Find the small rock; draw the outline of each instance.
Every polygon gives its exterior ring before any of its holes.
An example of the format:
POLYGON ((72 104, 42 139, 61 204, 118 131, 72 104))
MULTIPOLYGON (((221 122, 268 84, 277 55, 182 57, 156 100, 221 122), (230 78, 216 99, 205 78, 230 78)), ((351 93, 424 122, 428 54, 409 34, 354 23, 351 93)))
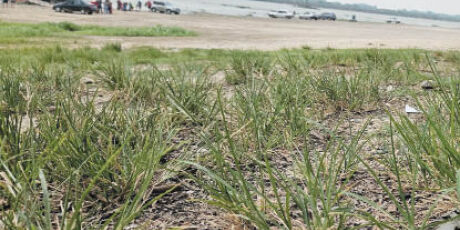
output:
POLYGON ((49 106, 48 109, 49 112, 53 112, 56 111, 56 106, 49 106))
POLYGON ((443 218, 445 220, 452 220, 456 218, 460 212, 458 211, 460 210, 453 210, 455 211, 451 211, 446 213, 441 216, 441 218, 443 218))
POLYGON ((92 79, 88 77, 82 77, 80 80, 81 83, 84 84, 88 85, 93 84, 96 82, 92 79))
POLYGON ((376 151, 375 152, 375 153, 380 154, 385 154, 389 152, 388 150, 383 147, 378 147, 376 151))
POLYGON ((402 67, 405 63, 401 61, 397 62, 396 62, 393 67, 394 69, 398 69, 402 67))
POLYGON ((390 92, 394 91, 394 87, 391 85, 387 86, 387 90, 386 88, 387 92, 390 92))
POLYGON ((460 222, 458 221, 451 221, 453 222, 449 222, 441 225, 436 229, 439 230, 456 230, 460 229, 460 222))
POLYGON ((387 209, 388 212, 392 213, 397 211, 397 209, 396 205, 392 204, 390 204, 387 209))
POLYGON ((422 89, 429 90, 434 88, 434 82, 431 80, 426 80, 422 82, 421 82, 420 86, 422 89))
POLYGON ((311 137, 318 140, 323 141, 329 140, 331 138, 329 134, 324 135, 318 132, 313 130, 313 131, 310 132, 310 137, 311 137))

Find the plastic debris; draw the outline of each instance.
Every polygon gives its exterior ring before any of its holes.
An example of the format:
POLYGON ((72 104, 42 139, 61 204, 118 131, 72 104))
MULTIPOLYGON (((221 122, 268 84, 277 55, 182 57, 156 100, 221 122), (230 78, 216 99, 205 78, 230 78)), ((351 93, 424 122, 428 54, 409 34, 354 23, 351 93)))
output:
POLYGON ((409 114, 412 113, 420 113, 422 112, 417 109, 408 105, 406 105, 405 108, 405 112, 409 114))

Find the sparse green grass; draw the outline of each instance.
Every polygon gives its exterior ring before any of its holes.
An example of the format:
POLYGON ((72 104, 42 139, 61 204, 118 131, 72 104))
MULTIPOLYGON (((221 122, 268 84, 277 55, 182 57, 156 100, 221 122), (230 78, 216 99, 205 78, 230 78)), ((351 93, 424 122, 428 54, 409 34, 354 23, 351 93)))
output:
MULTIPOLYGON (((458 207, 459 165, 458 157, 459 109, 458 73, 444 70, 428 74, 420 68, 429 69, 434 60, 448 60, 445 65, 458 66, 458 53, 415 50, 282 50, 273 52, 187 49, 176 52, 145 47, 131 50, 122 49, 119 44, 111 44, 99 49, 86 48, 66 49, 62 47, 3 49, 0 57, 0 228, 15 229, 40 229, 109 228, 122 229, 174 189, 177 181, 192 179, 208 196, 207 200, 194 200, 218 206, 221 211, 236 214, 244 225, 261 229, 344 229, 374 226, 383 229, 429 229, 441 220, 434 215, 440 197, 448 199, 452 207, 458 207), (420 118, 397 113, 407 100, 418 103, 423 113, 420 118), (421 80, 434 78, 442 88, 426 92, 417 88, 421 80), (366 148, 376 148, 373 137, 385 143, 389 150, 387 154, 376 156, 366 148), (393 119, 383 127, 368 129, 375 115, 393 119), (364 175, 370 189, 358 194, 352 190, 364 175), (380 196, 397 208, 391 213, 379 207, 380 196), (422 212, 414 197, 427 203, 422 212), (219 71, 226 75, 220 82, 213 77, 219 71), (151 192, 162 185, 172 185, 159 192, 151 192), (83 77, 94 81, 80 82, 83 77), (387 90, 389 84, 398 90, 387 90), (368 205, 363 210, 357 203, 368 205), (419 194, 430 194, 429 199, 419 194), (354 125, 358 118, 363 122, 354 125)), ((35 30, 36 36, 58 33, 67 34, 73 25, 48 25, 45 31, 35 30)))
POLYGON ((196 33, 177 27, 154 26, 150 27, 108 27, 93 25, 77 25, 69 22, 29 24, 23 23, 0 22, 0 43, 7 44, 20 44, 32 38, 45 38, 49 37, 66 38, 72 38, 89 35, 96 36, 114 36, 137 37, 141 36, 146 37, 171 36, 195 36, 196 33))

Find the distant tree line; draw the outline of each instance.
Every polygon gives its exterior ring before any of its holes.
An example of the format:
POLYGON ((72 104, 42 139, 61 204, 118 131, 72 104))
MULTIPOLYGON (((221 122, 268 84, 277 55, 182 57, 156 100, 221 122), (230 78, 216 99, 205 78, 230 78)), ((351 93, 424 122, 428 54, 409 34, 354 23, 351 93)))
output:
POLYGON ((330 2, 323 0, 257 0, 260 1, 286 3, 294 4, 302 7, 313 8, 327 8, 343 10, 349 10, 369 13, 373 13, 405 17, 422 18, 427 19, 440 20, 447 21, 460 22, 460 15, 452 15, 437 13, 430 11, 426 11, 408 10, 404 9, 400 10, 395 10, 376 8, 378 7, 366 4, 344 4, 337 2, 330 2))

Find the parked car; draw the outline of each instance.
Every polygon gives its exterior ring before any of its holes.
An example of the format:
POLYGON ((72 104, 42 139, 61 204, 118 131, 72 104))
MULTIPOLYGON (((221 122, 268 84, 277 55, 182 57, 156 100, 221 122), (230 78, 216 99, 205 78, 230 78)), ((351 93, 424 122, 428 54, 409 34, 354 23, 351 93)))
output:
POLYGON ((292 19, 294 16, 294 12, 290 12, 286 10, 273 10, 268 13, 268 16, 272 18, 283 18, 292 19))
POLYGON ((320 14, 316 16, 315 15, 315 20, 330 20, 335 21, 337 18, 335 13, 331 12, 325 12, 320 14))
POLYGON ((88 3, 83 0, 66 0, 68 1, 61 2, 54 5, 52 9, 57 12, 80 12, 83 14, 91 14, 95 12, 97 12, 97 7, 94 5, 88 3))
POLYGON ((169 14, 176 14, 176 15, 180 14, 181 10, 170 3, 165 1, 153 1, 153 4, 151 9, 153 12, 157 12, 169 14))
POLYGON ((308 20, 314 20, 316 19, 317 21, 317 15, 314 13, 310 12, 306 12, 303 14, 299 15, 299 19, 308 20))
POLYGON ((386 21, 388 24, 392 24, 392 23, 396 24, 400 24, 402 22, 395 17, 391 18, 390 18, 386 21))

